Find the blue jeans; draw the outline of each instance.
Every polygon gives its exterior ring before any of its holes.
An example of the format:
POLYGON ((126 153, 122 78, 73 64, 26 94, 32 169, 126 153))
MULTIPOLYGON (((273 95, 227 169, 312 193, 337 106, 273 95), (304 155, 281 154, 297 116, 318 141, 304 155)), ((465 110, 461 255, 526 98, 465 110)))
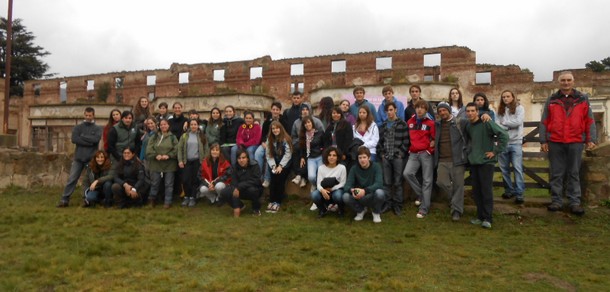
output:
POLYGON ((263 175, 264 181, 271 181, 271 169, 268 165, 266 157, 266 149, 261 144, 256 150, 254 156, 254 158, 257 162, 263 175))
POLYGON ((112 196, 111 185, 112 187, 112 180, 111 180, 104 182, 101 188, 99 188, 99 187, 94 190, 90 190, 87 192, 85 192, 85 199, 90 203, 99 203, 99 195, 100 191, 103 193, 105 200, 109 200, 112 196))
POLYGON ((349 190, 345 190, 346 192, 344 193, 342 198, 344 203, 351 208, 357 213, 359 213, 363 211, 365 207, 369 207, 373 213, 380 214, 382 206, 385 200, 385 193, 382 189, 378 189, 373 193, 368 193, 363 197, 358 200, 354 198, 349 190))
POLYGON ((502 175, 505 187, 505 194, 514 195, 518 198, 522 198, 524 192, 525 186, 523 172, 523 156, 522 145, 518 144, 508 144, 504 152, 500 153, 498 157, 498 160, 502 175), (511 163, 514 169, 515 183, 514 185, 511 178, 511 171, 510 169, 511 163))
MULTIPOLYGON (((232 165, 235 165, 237 161, 237 152, 240 147, 239 145, 235 145, 231 147, 231 161, 232 165)), ((250 146, 246 148, 246 150, 250 159, 251 160, 255 159, 255 152, 258 146, 259 145, 253 145, 255 146, 250 146)))
POLYGON ((307 177, 312 186, 316 186, 317 174, 318 168, 322 163, 322 156, 318 156, 320 157, 312 158, 308 158, 307 161, 307 177))
POLYGON ((403 173, 403 175, 407 180, 413 190, 420 199, 421 197, 421 203, 419 211, 427 215, 430 205, 434 168, 433 156, 424 151, 419 153, 410 153, 408 161, 403 173), (420 167, 422 168, 422 175, 423 181, 421 185, 416 176, 417 172, 420 167))
POLYGON ((171 204, 172 200, 174 180, 174 172, 168 172, 160 173, 162 172, 151 171, 151 188, 150 192, 149 199, 155 201, 159 190, 160 184, 162 177, 164 180, 165 190, 164 195, 165 193, 164 204, 171 204), (163 177, 160 175, 163 174, 163 177))
POLYGON ((311 193, 311 196, 312 200, 320 210, 326 209, 328 205, 328 204, 335 203, 341 205, 343 205, 342 194, 343 196, 343 188, 339 188, 339 189, 332 191, 330 195, 330 200, 325 200, 323 196, 321 195, 320 191, 316 189, 316 190, 311 193))
POLYGON ((80 177, 83 170, 89 162, 81 162, 73 159, 68 179, 61 198, 61 202, 70 202, 70 197, 74 191, 77 183, 80 177))

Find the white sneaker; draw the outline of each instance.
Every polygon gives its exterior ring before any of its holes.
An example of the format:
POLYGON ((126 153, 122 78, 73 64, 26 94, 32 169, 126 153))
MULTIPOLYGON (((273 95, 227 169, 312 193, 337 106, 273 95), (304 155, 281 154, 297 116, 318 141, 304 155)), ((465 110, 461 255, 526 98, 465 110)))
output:
POLYGON ((313 203, 309 210, 312 211, 316 211, 318 208, 316 204, 314 203, 313 203))
POLYGON ((270 184, 270 182, 266 180, 262 183, 262 185, 264 188, 268 188, 270 184))
POLYGON ((373 222, 376 223, 381 223, 382 221, 380 215, 381 214, 376 213, 372 213, 373 218, 373 222))
POLYGON ((297 175, 292 181, 294 184, 299 185, 301 181, 301 176, 299 175, 297 175))
POLYGON ((358 213, 357 214, 354 218, 355 221, 362 221, 367 211, 366 206, 363 211, 358 213))
POLYGON ((307 184, 307 180, 305 179, 301 179, 300 182, 300 187, 302 188, 306 186, 307 184))
POLYGON ((416 205, 414 206, 420 206, 421 205, 421 201, 419 200, 415 200, 414 204, 416 205))

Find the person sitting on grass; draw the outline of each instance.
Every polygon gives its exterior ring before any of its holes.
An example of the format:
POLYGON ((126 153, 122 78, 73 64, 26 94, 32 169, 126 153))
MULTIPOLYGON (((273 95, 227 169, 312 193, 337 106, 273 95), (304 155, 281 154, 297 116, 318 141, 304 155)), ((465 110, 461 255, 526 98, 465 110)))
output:
POLYGON ((237 153, 237 163, 236 163, 232 174, 231 185, 222 190, 221 196, 224 201, 229 202, 232 209, 233 209, 233 217, 240 217, 241 211, 245 206, 242 200, 251 200, 252 202, 253 215, 260 216, 260 197, 262 196, 263 190, 261 179, 260 169, 255 161, 251 161, 246 150, 240 148, 237 153))
POLYGON ((135 156, 136 150, 132 147, 128 147, 123 150, 121 159, 114 168, 114 176, 111 188, 114 199, 119 209, 127 208, 131 206, 141 206, 142 202, 142 196, 145 192, 146 185, 145 181, 144 168, 140 161, 135 156))
POLYGON ((358 165, 350 169, 344 189, 343 199, 344 203, 352 208, 357 214, 354 218, 355 221, 362 221, 367 211, 367 207, 372 209, 373 223, 380 223, 381 219, 380 215, 382 206, 385 200, 385 193, 383 189, 382 171, 380 165, 371 161, 371 154, 369 149, 365 146, 358 147, 358 165))
POLYGON ((319 211, 318 218, 322 218, 326 215, 331 204, 337 204, 337 213, 339 217, 343 216, 344 205, 342 197, 343 195, 343 187, 346 183, 347 173, 345 166, 339 163, 341 155, 341 153, 335 146, 330 146, 322 153, 323 164, 319 166, 317 174, 317 182, 316 189, 310 194, 319 211))
POLYGON ((114 175, 109 157, 104 150, 98 150, 89 164, 87 168, 87 172, 83 180, 83 188, 87 188, 84 192, 85 196, 82 207, 92 207, 101 200, 99 196, 100 191, 105 200, 108 200, 112 194, 111 190, 112 182, 114 175))
POLYGON ((213 204, 220 200, 220 194, 231 181, 232 168, 229 161, 225 158, 220 149, 220 146, 217 142, 211 145, 209 154, 203 161, 201 167, 201 176, 202 184, 199 189, 199 196, 207 198, 213 204))

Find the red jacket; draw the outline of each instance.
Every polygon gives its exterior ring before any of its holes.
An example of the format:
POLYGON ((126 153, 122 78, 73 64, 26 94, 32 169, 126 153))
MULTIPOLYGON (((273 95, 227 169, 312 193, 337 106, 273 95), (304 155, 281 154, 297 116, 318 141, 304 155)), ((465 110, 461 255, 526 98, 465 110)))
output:
POLYGON ((592 111, 589 104, 588 97, 577 90, 573 90, 569 97, 573 98, 573 104, 566 110, 563 99, 565 96, 559 91, 550 96, 545 105, 539 129, 541 143, 555 142, 558 143, 580 143, 596 141, 596 135, 595 124, 592 111))
POLYGON ((418 122, 417 115, 415 115, 409 119, 407 123, 409 134, 409 138, 410 142, 409 151, 411 153, 417 153, 422 151, 426 151, 430 154, 434 154, 434 147, 431 147, 431 141, 433 141, 436 134, 435 131, 435 122, 432 116, 428 113, 426 113, 426 116, 418 122))
MULTIPOLYGON (((231 180, 230 162, 224 159, 219 158, 218 169, 218 175, 217 182, 222 181, 226 184, 230 184, 231 180)), ((206 158, 201 165, 201 180, 206 180, 211 183, 213 179, 212 176, 212 166, 209 162, 208 158, 206 158)))
POLYGON ((250 126, 244 123, 239 127, 238 132, 236 138, 236 144, 241 146, 248 147, 260 144, 261 140, 262 131, 260 125, 255 123, 250 126))

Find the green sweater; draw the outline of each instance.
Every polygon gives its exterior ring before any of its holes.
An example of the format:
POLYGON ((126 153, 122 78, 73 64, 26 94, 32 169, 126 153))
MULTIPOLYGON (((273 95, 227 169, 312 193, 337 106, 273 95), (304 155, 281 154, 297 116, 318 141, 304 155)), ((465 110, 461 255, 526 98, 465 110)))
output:
POLYGON ((366 194, 372 194, 378 189, 382 188, 383 186, 382 170, 380 164, 371 161, 371 165, 366 169, 364 169, 358 164, 353 166, 349 172, 344 188, 345 192, 349 192, 353 188, 361 188, 365 189, 366 194))
POLYGON ((148 162, 150 171, 159 172, 175 172, 177 169, 177 149, 178 139, 170 132, 162 136, 160 132, 158 132, 149 139, 146 151, 146 159, 148 162), (156 155, 167 155, 171 158, 167 160, 156 160, 156 155))
POLYGON ((468 161, 472 165, 495 164, 497 161, 498 154, 503 152, 506 147, 508 140, 508 136, 507 132, 491 120, 485 123, 480 120, 474 123, 468 123, 466 127, 466 131, 468 135, 470 147, 469 145, 468 161), (485 155, 486 152, 492 152, 496 155, 489 160, 485 155))

